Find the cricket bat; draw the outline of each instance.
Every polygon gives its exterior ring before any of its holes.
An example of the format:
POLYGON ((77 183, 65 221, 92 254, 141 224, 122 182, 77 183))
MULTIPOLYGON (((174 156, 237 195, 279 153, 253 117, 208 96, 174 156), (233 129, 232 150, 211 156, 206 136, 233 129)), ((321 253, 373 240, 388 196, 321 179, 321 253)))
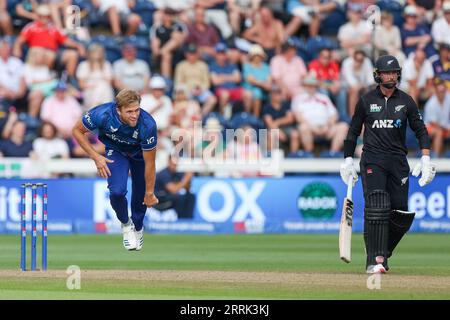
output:
POLYGON ((344 262, 349 263, 351 262, 351 242, 352 232, 353 210, 352 192, 353 182, 353 178, 354 177, 350 176, 348 181, 347 188, 347 194, 345 199, 344 199, 341 217, 341 220, 339 232, 339 247, 340 257, 344 262))

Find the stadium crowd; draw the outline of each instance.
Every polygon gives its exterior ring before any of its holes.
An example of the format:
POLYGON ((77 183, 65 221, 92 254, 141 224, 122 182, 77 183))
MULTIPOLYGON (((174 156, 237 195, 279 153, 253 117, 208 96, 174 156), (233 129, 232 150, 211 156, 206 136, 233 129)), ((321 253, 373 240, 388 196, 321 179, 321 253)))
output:
MULTIPOLYGON (((400 87, 411 95, 418 104, 432 139, 433 156, 447 156, 446 143, 450 137, 450 1, 432 0, 226 0, 0 0, 0 157, 66 158, 86 156, 71 135, 71 129, 84 112, 99 104, 113 100, 115 93, 126 87, 139 91, 142 97, 141 107, 153 115, 157 123, 159 138, 158 148, 170 150, 174 146, 171 137, 174 130, 183 130, 187 135, 194 134, 194 122, 200 120, 207 131, 221 136, 226 128, 280 129, 279 141, 288 157, 342 157, 342 146, 358 97, 375 85, 372 74, 374 59, 385 53, 397 56, 403 69, 400 87)), ((260 145, 267 144, 270 150, 276 137, 270 135, 266 142, 255 139, 220 140, 214 149, 236 156, 249 158, 260 154, 260 145)), ((211 152, 208 143, 201 138, 199 144, 190 146, 190 151, 211 152)), ((407 143, 413 153, 418 147, 412 131, 408 130, 407 143)), ((104 147, 93 134, 91 138, 100 152, 104 147)))

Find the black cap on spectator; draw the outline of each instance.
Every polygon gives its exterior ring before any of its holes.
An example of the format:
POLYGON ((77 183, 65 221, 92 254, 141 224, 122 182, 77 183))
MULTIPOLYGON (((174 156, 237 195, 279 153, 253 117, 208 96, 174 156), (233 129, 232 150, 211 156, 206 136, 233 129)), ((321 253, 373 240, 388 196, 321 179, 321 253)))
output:
POLYGON ((166 7, 164 10, 164 13, 170 15, 176 15, 178 13, 177 10, 174 9, 170 7, 166 7))
POLYGON ((297 47, 293 39, 292 38, 289 38, 283 43, 282 47, 282 51, 284 52, 291 48, 295 48, 296 49, 297 47))
POLYGON ((450 50, 450 44, 446 43, 440 43, 439 45, 438 43, 439 50, 445 49, 450 50))
POLYGON ((186 47, 185 52, 188 53, 197 53, 197 46, 193 43, 189 43, 186 47))

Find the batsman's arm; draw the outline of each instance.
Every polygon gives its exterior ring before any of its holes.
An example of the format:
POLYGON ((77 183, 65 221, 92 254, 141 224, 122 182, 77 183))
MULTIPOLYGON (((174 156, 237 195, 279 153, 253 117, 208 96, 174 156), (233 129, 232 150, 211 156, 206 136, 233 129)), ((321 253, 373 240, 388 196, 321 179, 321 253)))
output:
POLYGON ((431 146, 431 142, 425 125, 416 103, 410 96, 410 100, 407 106, 407 110, 408 122, 411 128, 414 132, 416 137, 418 140, 423 155, 429 155, 429 150, 431 146))
POLYGON ((363 98, 360 98, 357 104, 355 109, 355 113, 352 118, 351 122, 346 139, 344 141, 344 158, 350 157, 354 158, 353 157, 357 142, 357 139, 361 132, 365 117, 365 113, 364 102, 363 98))

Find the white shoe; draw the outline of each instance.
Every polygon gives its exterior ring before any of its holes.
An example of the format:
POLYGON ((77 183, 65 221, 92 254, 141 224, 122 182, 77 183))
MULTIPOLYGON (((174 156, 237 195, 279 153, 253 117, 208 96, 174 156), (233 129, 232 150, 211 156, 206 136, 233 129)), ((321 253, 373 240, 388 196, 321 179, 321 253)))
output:
POLYGON ((142 249, 144 241, 144 227, 141 227, 143 228, 139 231, 135 231, 135 234, 137 242, 136 250, 138 251, 142 249))
POLYGON ((137 245, 137 241, 135 231, 134 225, 131 221, 127 224, 122 224, 123 244, 126 250, 136 250, 137 245))
POLYGON ((378 265, 369 265, 367 268, 366 273, 371 274, 382 274, 386 273, 386 271, 385 267, 381 264, 376 264, 378 265))

